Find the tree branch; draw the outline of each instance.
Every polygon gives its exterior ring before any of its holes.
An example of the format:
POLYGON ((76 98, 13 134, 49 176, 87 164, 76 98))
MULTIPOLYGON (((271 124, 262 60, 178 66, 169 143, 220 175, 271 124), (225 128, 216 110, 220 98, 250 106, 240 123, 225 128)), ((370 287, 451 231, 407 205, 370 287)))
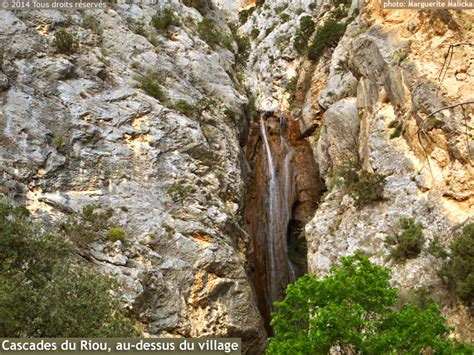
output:
POLYGON ((425 117, 424 121, 435 114, 440 112, 441 111, 449 109, 456 107, 465 105, 474 104, 474 100, 469 100, 471 101, 467 101, 459 103, 444 107, 433 112, 426 117, 425 117))

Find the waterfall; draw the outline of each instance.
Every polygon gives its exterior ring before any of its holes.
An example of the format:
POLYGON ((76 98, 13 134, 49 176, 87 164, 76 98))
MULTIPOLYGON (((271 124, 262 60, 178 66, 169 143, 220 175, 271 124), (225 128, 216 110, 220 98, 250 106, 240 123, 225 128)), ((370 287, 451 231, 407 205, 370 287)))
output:
POLYGON ((285 137, 285 132, 286 122, 284 118, 280 118, 280 135, 279 139, 280 145, 279 149, 281 154, 284 154, 283 159, 279 164, 275 164, 274 158, 264 119, 264 115, 260 114, 260 127, 266 158, 269 179, 267 195, 268 206, 267 213, 268 227, 266 233, 267 259, 267 298, 271 308, 273 302, 280 299, 287 284, 296 280, 296 275, 295 268, 288 257, 288 252, 286 236, 288 226, 292 213, 291 209, 294 197, 294 188, 292 168, 292 161, 293 153, 285 137))
POLYGON ((277 299, 277 292, 275 280, 276 280, 276 269, 277 269, 275 257, 275 214, 279 212, 278 200, 277 195, 278 193, 276 172, 271 149, 263 117, 263 112, 260 116, 260 127, 265 149, 266 157, 270 178, 268 196, 268 225, 267 244, 268 258, 267 267, 270 272, 270 278, 267 278, 270 287, 266 288, 270 293, 268 299, 272 302, 277 299))

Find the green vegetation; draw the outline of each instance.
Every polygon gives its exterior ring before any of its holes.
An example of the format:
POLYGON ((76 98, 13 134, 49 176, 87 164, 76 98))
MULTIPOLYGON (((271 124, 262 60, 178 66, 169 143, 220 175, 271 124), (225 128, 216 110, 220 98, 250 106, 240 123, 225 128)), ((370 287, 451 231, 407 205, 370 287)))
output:
POLYGON ((295 36, 294 43, 294 47, 297 52, 301 54, 305 52, 307 48, 309 39, 315 30, 315 25, 313 20, 311 16, 305 16, 300 19, 300 26, 295 36))
POLYGON ((473 308, 474 296, 474 223, 470 223, 464 227, 461 234, 450 244, 449 257, 442 267, 439 273, 440 277, 445 281, 450 290, 454 290, 454 294, 472 308, 473 308))
POLYGON ((251 8, 239 11, 239 23, 244 24, 246 23, 248 19, 252 14, 255 11, 256 7, 249 7, 251 8))
POLYGON ((417 257, 421 252, 426 238, 423 235, 423 228, 421 223, 417 222, 412 218, 401 218, 400 223, 401 233, 386 238, 386 244, 391 246, 390 253, 390 259, 397 261, 401 261, 417 257))
POLYGON ((238 49, 238 53, 236 59, 236 64, 242 68, 246 67, 248 58, 250 53, 250 39, 246 36, 241 36, 236 33, 236 29, 235 32, 233 29, 233 36, 237 44, 238 49))
POLYGON ((66 54, 71 54, 75 53, 78 49, 78 42, 75 36, 66 30, 62 29, 56 32, 52 44, 55 48, 57 53, 66 54))
POLYGON ((371 173, 365 170, 361 170, 358 164, 352 161, 346 161, 334 175, 331 185, 339 186, 343 186, 348 194, 355 199, 356 205, 358 207, 366 206, 374 202, 381 201, 384 199, 383 194, 385 183, 385 176, 377 173, 371 173))
POLYGON ((408 53, 407 50, 400 48, 399 48, 394 52, 393 57, 393 61, 397 63, 398 64, 404 61, 408 57, 408 53))
POLYGON ((286 92, 290 94, 290 98, 289 100, 290 102, 294 100, 294 97, 296 93, 297 86, 298 80, 298 76, 296 76, 290 79, 289 79, 286 85, 286 92))
POLYGON ((0 338, 28 337, 133 337, 138 335, 131 322, 124 314, 120 307, 118 300, 113 297, 110 290, 115 288, 115 283, 110 279, 97 273, 97 271, 74 263, 73 247, 66 242, 65 235, 59 233, 47 232, 32 223, 25 207, 14 207, 4 202, 0 202, 0 338))
POLYGON ((123 243, 125 243, 127 238, 126 232, 120 227, 111 227, 107 232, 107 237, 110 241, 115 242, 119 240, 123 243))
POLYGON ((222 44, 223 40, 223 36, 221 32, 216 26, 214 20, 208 18, 204 18, 198 25, 198 31, 202 39, 210 46, 214 48, 222 44))
POLYGON ((203 15, 205 14, 210 7, 211 5, 208 0, 182 0, 182 2, 185 6, 190 7, 192 7, 196 9, 203 15))
POLYGON ((275 28, 277 24, 275 23, 273 24, 268 28, 265 31, 265 37, 266 37, 271 33, 272 33, 275 28))
POLYGON ((283 13, 279 15, 280 19, 281 19, 282 23, 285 23, 289 21, 290 19, 290 15, 286 13, 283 13))
POLYGON ((100 36, 103 32, 102 26, 95 16, 91 15, 87 15, 82 21, 82 27, 90 30, 94 33, 100 36))
POLYGON ((251 38, 255 40, 259 36, 260 32, 261 31, 257 28, 253 28, 250 34, 251 38))
POLYGON ((179 100, 174 106, 173 108, 178 112, 188 117, 193 117, 197 115, 197 114, 201 112, 200 107, 197 105, 192 105, 187 102, 187 101, 183 100, 179 100))
POLYGON ((346 29, 347 23, 340 23, 331 18, 326 20, 322 26, 316 30, 316 34, 308 50, 308 58, 313 61, 317 61, 323 54, 325 49, 335 46, 343 35, 346 29))
POLYGON ((341 259, 341 265, 332 265, 330 276, 320 279, 313 275, 306 275, 297 280, 295 284, 288 286, 284 300, 275 303, 277 310, 272 316, 271 324, 274 328, 275 336, 270 338, 268 354, 329 354, 331 348, 338 346, 340 352, 346 354, 419 354, 423 353, 448 354, 472 354, 472 347, 462 344, 455 344, 449 337, 451 332, 437 305, 432 303, 424 309, 412 304, 406 304, 399 311, 394 308, 398 299, 397 290, 390 285, 390 270, 371 263, 367 257, 358 254, 341 259))
POLYGON ((136 34, 139 35, 146 37, 147 35, 147 33, 145 29, 143 21, 139 21, 134 19, 130 17, 127 17, 126 20, 127 25, 130 30, 136 34))
POLYGON ((155 71, 149 69, 145 75, 138 76, 133 78, 140 83, 141 87, 148 95, 153 97, 158 100, 164 105, 167 101, 167 97, 165 93, 162 88, 163 79, 161 75, 155 71))
POLYGON ((439 236, 435 236, 433 240, 430 243, 427 249, 427 252, 436 258, 442 259, 446 259, 449 255, 448 251, 447 251, 441 243, 440 240, 439 236))
POLYGON ((67 140, 65 136, 61 133, 55 133, 51 142, 53 146, 57 149, 58 149, 66 145, 67 144, 67 140))
POLYGON ((173 183, 167 190, 167 192, 175 202, 183 199, 187 197, 190 193, 192 193, 194 189, 192 185, 183 184, 177 183, 173 183))
POLYGON ((399 137, 403 134, 404 128, 403 121, 395 119, 389 123, 388 128, 394 129, 394 131, 390 134, 389 138, 392 139, 398 138, 399 137))
POLYGON ((61 223, 61 230, 73 244, 80 247, 84 247, 95 241, 102 239, 107 229, 111 227, 110 219, 113 214, 113 209, 109 208, 107 209, 103 209, 99 206, 91 205, 87 205, 78 213, 72 215, 66 220, 61 223))
POLYGON ((165 32, 169 29, 170 26, 180 26, 180 22, 178 17, 176 16, 171 8, 167 8, 162 11, 163 12, 158 12, 152 17, 151 22, 152 26, 160 33, 165 32))
POLYGON ((280 14, 287 9, 289 5, 287 4, 281 4, 283 5, 276 6, 274 9, 274 10, 276 14, 280 14))
POLYGON ((237 116, 236 112, 232 109, 228 108, 225 108, 224 113, 225 116, 235 122, 237 116))

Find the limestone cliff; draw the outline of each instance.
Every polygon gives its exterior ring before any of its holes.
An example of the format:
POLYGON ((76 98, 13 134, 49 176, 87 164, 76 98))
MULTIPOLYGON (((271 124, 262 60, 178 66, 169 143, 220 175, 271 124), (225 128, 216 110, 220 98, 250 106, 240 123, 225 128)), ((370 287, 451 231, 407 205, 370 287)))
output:
MULTIPOLYGON (((2 51, 0 135, 1 191, 17 203, 25 203, 35 216, 52 225, 62 216, 90 204, 114 207, 116 223, 128 233, 127 243, 93 243, 87 253, 91 261, 120 281, 123 300, 147 336, 230 336, 243 338, 244 349, 260 350, 265 342, 264 330, 246 271, 246 251, 248 240, 241 218, 244 192, 242 143, 246 137, 246 118, 242 111, 247 101, 235 77, 235 45, 210 47, 199 35, 197 25, 204 18, 198 11, 177 1, 160 1, 158 5, 119 5, 104 11, 79 12, 35 11, 0 11, 0 40, 2 51), (170 8, 178 22, 159 34, 151 25, 152 16, 170 8), (62 29, 74 35, 76 49, 61 55, 53 46, 56 35, 62 29), (139 80, 158 78, 165 98, 157 100, 140 87, 139 80)), ((205 10, 224 34, 231 34, 223 13, 214 6, 205 10)))
MULTIPOLYGON (((418 257, 402 263, 389 262, 385 239, 398 231, 400 218, 411 217, 422 223, 427 246, 437 235, 446 247, 462 227, 473 219, 473 106, 473 102, 472 45, 448 46, 472 41, 473 14, 467 11, 382 11, 378 1, 353 2, 348 8, 337 10, 332 3, 303 0, 230 1, 220 0, 213 2, 165 0, 153 5, 148 1, 117 5, 101 12, 0 11, 0 94, 3 105, 0 114, 0 192, 17 203, 23 203, 48 226, 89 204, 113 207, 115 223, 127 232, 128 242, 94 242, 82 252, 89 262, 120 281, 122 301, 146 336, 241 336, 246 354, 263 354, 274 300, 283 297, 285 285, 306 271, 323 275, 340 257, 360 250, 374 261, 393 268, 393 283, 404 292, 433 284, 439 300, 448 297, 435 272, 441 262, 424 250, 418 257), (295 50, 303 17, 309 17, 318 28, 335 15, 347 24, 340 39, 323 50, 318 60, 309 60, 306 53, 295 50), (335 180, 346 162, 354 160, 362 171, 386 176, 381 200, 363 206, 335 180), (251 39, 250 54, 244 72, 239 72, 237 35, 227 20, 237 18, 237 8, 244 9, 238 31, 251 39), (59 52, 57 39, 66 32, 72 35, 70 46, 59 52), (203 9, 188 7, 185 3, 205 4, 203 9), (165 20, 154 15, 167 13, 165 20)), ((442 309, 462 340, 472 341, 473 322, 463 305, 445 302, 442 309)))
POLYGON ((309 137, 319 171, 328 189, 305 231, 309 271, 321 275, 327 273, 331 264, 359 250, 370 256, 373 261, 393 268, 393 283, 405 293, 423 287, 434 286, 435 297, 444 305, 444 311, 451 323, 456 326, 458 336, 465 341, 472 341, 473 328, 472 319, 462 305, 446 301, 448 297, 436 273, 441 262, 425 251, 428 245, 437 235, 446 247, 465 224, 473 221, 473 157, 472 124, 473 114, 472 39, 472 14, 467 11, 382 11, 377 0, 352 4, 345 14, 348 26, 336 46, 326 48, 319 60, 311 61, 293 50, 302 17, 310 16, 319 28, 335 14, 333 5, 322 3, 268 1, 249 18, 243 29, 254 36, 247 80, 255 90, 258 105, 264 110, 291 109, 300 119, 300 134, 309 137), (340 185, 334 184, 342 165, 355 160, 364 171, 384 175, 383 201, 361 206, 340 185), (426 241, 421 256, 402 263, 388 261, 389 250, 384 239, 399 232, 399 220, 408 216, 422 223, 426 241), (450 49, 450 44, 467 43, 450 49))

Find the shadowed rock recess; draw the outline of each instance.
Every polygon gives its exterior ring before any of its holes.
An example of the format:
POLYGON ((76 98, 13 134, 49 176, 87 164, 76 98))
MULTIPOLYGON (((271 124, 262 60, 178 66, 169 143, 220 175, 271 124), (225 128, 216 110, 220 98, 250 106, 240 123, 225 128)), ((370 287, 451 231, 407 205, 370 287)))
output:
POLYGON ((473 222, 474 190, 473 91, 474 83, 472 45, 458 45, 451 57, 448 44, 473 42, 473 11, 432 11, 382 10, 379 0, 332 2, 297 0, 236 1, 224 0, 193 1, 161 0, 154 5, 147 1, 113 5, 106 10, 60 12, 55 10, 0 11, 0 193, 16 204, 25 204, 35 218, 49 228, 89 204, 114 208, 113 223, 127 233, 126 241, 98 240, 80 248, 88 263, 118 280, 123 307, 132 315, 144 336, 242 337, 244 354, 264 354, 274 301, 282 299, 286 286, 304 273, 327 274, 331 264, 360 250, 374 262, 392 268, 392 282, 406 298, 414 290, 430 289, 459 340, 472 342, 473 314, 448 291, 436 273, 442 262, 426 250, 434 239, 446 248, 465 225, 473 222), (418 256, 399 263, 391 260, 386 238, 397 234, 401 218, 412 218, 422 224, 425 242, 418 256), (348 165, 362 173, 384 175, 384 185, 375 192, 370 185, 361 186, 362 193, 379 195, 373 201, 348 188, 340 173, 348 165), (322 38, 319 30, 336 17, 343 31, 337 39, 322 38), (317 30, 303 33, 310 19, 317 30), (245 39, 250 41, 246 58, 245 39))

